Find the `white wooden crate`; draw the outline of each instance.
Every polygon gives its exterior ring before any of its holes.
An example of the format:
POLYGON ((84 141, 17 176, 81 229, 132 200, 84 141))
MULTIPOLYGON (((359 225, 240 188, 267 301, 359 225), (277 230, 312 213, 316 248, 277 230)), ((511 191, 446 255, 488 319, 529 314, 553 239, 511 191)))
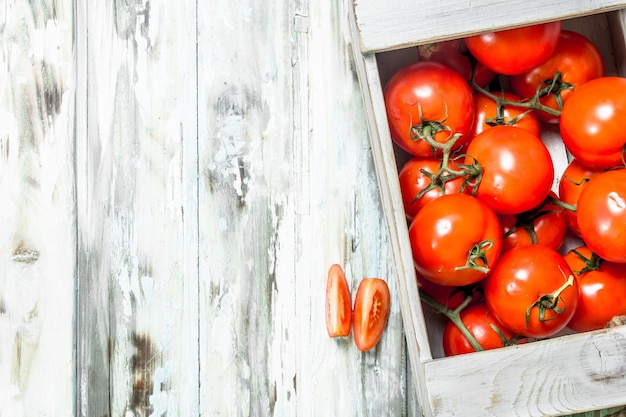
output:
MULTIPOLYGON (((389 230, 407 342, 422 412, 426 417, 443 416, 558 416, 608 408, 626 404, 626 326, 586 333, 566 335, 539 342, 454 357, 444 357, 441 345, 443 321, 421 305, 419 297, 397 170, 409 156, 393 144, 389 133, 383 97, 383 86, 395 71, 418 58, 415 46, 442 39, 452 39, 483 31, 520 26, 543 21, 563 20, 563 27, 583 33, 598 46, 604 58, 608 74, 626 76, 626 1, 608 0, 478 0, 440 0, 434 3, 402 0, 355 0, 350 15, 356 66, 368 119, 372 147, 382 202, 389 230)), ((567 162, 567 156, 558 136, 558 129, 551 129, 542 134, 556 162, 557 182, 567 162)))

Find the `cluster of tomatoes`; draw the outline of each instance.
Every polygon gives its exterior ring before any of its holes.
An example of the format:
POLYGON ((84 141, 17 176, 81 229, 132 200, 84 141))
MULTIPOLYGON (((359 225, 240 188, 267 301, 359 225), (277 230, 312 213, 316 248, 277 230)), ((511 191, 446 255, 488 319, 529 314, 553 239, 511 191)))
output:
POLYGON ((398 171, 414 261, 423 300, 449 316, 443 343, 446 356, 551 337, 568 328, 577 333, 601 328, 615 316, 626 315, 626 78, 606 75, 603 59, 595 45, 584 35, 563 29, 560 21, 477 35, 418 48, 420 59, 396 73, 385 87, 384 95, 391 136, 395 143, 412 157, 398 171), (557 126, 572 161, 564 172, 556 172, 551 156, 540 136, 545 125, 557 126), (577 245, 565 247, 564 242, 569 235, 577 245), (555 178, 559 179, 558 194, 552 191, 555 178))

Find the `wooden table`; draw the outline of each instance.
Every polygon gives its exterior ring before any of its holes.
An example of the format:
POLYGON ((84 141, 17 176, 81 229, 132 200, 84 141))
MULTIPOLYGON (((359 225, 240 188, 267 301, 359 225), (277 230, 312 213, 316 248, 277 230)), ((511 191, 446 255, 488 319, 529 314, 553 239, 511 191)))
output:
POLYGON ((0 417, 133 416, 411 416, 416 412, 394 279, 361 98, 352 68, 345 2, 304 0, 255 2, 239 0, 192 1, 14 0, 0 4, 0 183, 2 188, 0 249, 0 417), (329 340, 324 325, 325 274, 332 262, 344 265, 354 293, 361 277, 378 276, 389 280, 393 305, 386 333, 376 349, 361 354, 350 339, 329 340))
POLYGON ((419 411, 407 357, 396 286, 359 88, 353 71, 345 1, 151 0, 8 0, 0 3, 0 216, 0 417, 292 416, 418 416, 419 411), (373 351, 359 353, 351 339, 329 340, 324 325, 325 274, 332 262, 344 265, 353 293, 362 277, 375 276, 388 280, 393 300, 385 336, 373 351))

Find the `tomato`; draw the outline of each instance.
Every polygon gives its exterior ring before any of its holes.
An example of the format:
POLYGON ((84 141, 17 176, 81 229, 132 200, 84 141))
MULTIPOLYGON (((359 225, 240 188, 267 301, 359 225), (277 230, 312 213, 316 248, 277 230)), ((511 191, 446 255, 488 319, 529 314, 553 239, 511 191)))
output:
POLYGON ((556 194, 551 192, 549 198, 538 207, 529 211, 516 215, 502 215, 499 217, 503 230, 503 244, 502 253, 514 247, 531 244, 537 244, 549 247, 553 249, 558 250, 563 243, 567 229, 567 225, 565 217, 565 210, 551 202, 550 198, 556 199, 556 194))
POLYGON ((414 156, 433 156, 433 145, 447 144, 454 149, 459 148, 468 137, 474 120, 474 107, 471 87, 461 75, 446 65, 436 62, 421 61, 403 68, 393 75, 384 90, 384 98, 391 136, 399 146, 414 156), (432 143, 427 142, 426 138, 430 138, 432 143))
MULTIPOLYGON (((460 319, 479 344, 484 350, 488 350, 507 346, 513 343, 516 335, 510 330, 499 323, 490 313, 485 303, 481 302, 464 308, 460 313, 460 319)), ((451 356, 469 353, 476 351, 455 323, 449 320, 446 324, 443 335, 443 348, 446 356, 451 356)))
POLYGON ((487 67, 499 74, 510 75, 524 73, 539 65, 550 57, 557 45, 561 28, 561 21, 552 22, 532 25, 516 28, 485 33, 465 38, 465 44, 476 59, 487 67))
POLYGON ((360 351, 366 351, 372 349, 380 340, 386 326, 390 308, 390 292, 387 283, 383 279, 377 278, 363 278, 359 284, 356 295, 353 316, 353 332, 355 344, 360 351))
MULTIPOLYGON (((565 203, 575 207, 581 192, 592 177, 604 170, 592 169, 582 165, 577 159, 572 159, 564 171, 559 183, 559 199, 565 203)), ((580 231, 578 225, 576 213, 570 210, 565 210, 565 217, 568 229, 577 236, 580 236, 580 231)))
POLYGON ((564 104, 560 119, 560 131, 564 144, 571 154, 583 164, 591 168, 604 169, 623 166, 624 148, 626 144, 626 78, 606 76, 594 79, 584 84, 571 93, 564 104))
POLYGON ((567 326, 577 332, 591 331, 603 328, 614 316, 626 315, 626 264, 607 261, 601 259, 586 246, 582 246, 571 250, 565 255, 565 259, 576 276, 580 290, 578 306, 574 315, 567 326))
POLYGON ((484 278, 499 256, 502 243, 502 232, 497 216, 490 207, 478 199, 468 194, 452 194, 442 196, 431 202, 420 210, 409 226, 409 234, 415 266, 419 274, 438 285, 461 286, 472 284, 484 278))
POLYGON ((577 205, 577 219, 581 236, 588 247, 602 258, 614 262, 626 263, 626 168, 621 168, 600 173, 594 176, 581 192, 577 205))
POLYGON ((348 336, 350 333, 352 322, 352 301, 347 281, 342 266, 333 263, 328 272, 326 292, 326 326, 329 337, 348 336))
MULTIPOLYGON (((408 220, 412 220, 420 209, 426 204, 444 194, 452 194, 460 192, 470 192, 472 188, 468 187, 464 188, 465 181, 465 177, 458 177, 445 182, 435 179, 433 184, 433 177, 438 171, 442 160, 432 157, 414 157, 405 163, 399 173, 399 179, 405 214, 408 220), (418 197, 421 192, 434 184, 436 186, 418 197)), ((455 165, 452 161, 451 165, 454 170, 455 165)))
MULTIPOLYGON (((469 82, 472 76, 472 65, 469 54, 465 45, 463 39, 455 39, 417 46, 419 60, 440 62, 447 65, 459 73, 469 82)), ((495 79, 498 74, 478 62, 475 67, 474 81, 480 86, 485 87, 495 79)))
POLYGON ((448 309, 455 309, 463 303, 467 297, 472 297, 470 304, 477 302, 482 299, 482 290, 477 283, 459 287, 455 286, 450 286, 440 285, 425 279, 417 272, 416 274, 416 278, 419 290, 432 298, 448 309))
POLYGON ((484 286, 486 304, 498 321, 515 333, 534 338, 546 338, 554 335, 566 327, 576 310, 578 299, 578 286, 573 273, 562 255, 550 248, 538 245, 527 245, 515 248, 503 253, 492 272, 486 279, 484 286))
MULTIPOLYGON (((527 130, 536 136, 540 136, 541 130, 539 121, 532 110, 524 115, 524 113, 528 110, 520 107, 506 106, 502 106, 498 114, 497 102, 485 94, 479 93, 475 93, 474 98, 476 113, 474 125, 471 138, 496 125, 505 124, 523 128, 527 130)), ((520 98, 514 94, 509 92, 504 92, 498 95, 508 101, 520 101, 520 98)))
POLYGON ((524 129, 512 126, 496 126, 486 130, 471 140, 467 150, 466 164, 471 164, 477 161, 483 170, 482 178, 477 189, 477 197, 485 202, 500 214, 517 214, 533 209, 543 202, 551 190, 554 178, 554 169, 549 152, 539 137, 524 129))
MULTIPOLYGON (((545 62, 525 73, 510 77, 510 85, 513 91, 522 98, 532 98, 536 93, 538 86, 543 85, 549 86, 557 72, 561 73, 560 84, 555 86, 561 99, 561 105, 559 105, 555 94, 551 93, 540 98, 541 103, 554 109, 561 110, 563 104, 574 89, 591 80, 605 75, 605 71, 603 59, 596 46, 587 38, 583 35, 572 31, 562 30, 555 51, 545 62), (560 89, 559 86, 572 88, 560 89)), ((537 115, 540 120, 547 123, 558 123, 560 118, 538 110, 537 115)))

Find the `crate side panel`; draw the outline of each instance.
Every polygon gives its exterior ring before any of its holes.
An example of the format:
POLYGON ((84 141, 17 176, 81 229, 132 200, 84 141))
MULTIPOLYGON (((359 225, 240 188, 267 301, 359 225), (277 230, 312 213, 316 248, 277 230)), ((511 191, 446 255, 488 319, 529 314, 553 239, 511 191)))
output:
POLYGON ((448 415, 473 417, 477 415, 494 416, 512 415, 519 416, 558 416, 618 406, 626 403, 626 327, 622 326, 612 329, 573 335, 529 344, 436 360, 426 364, 426 379, 429 383, 429 402, 435 415, 448 415))
POLYGON ((565 2, 561 0, 442 0, 432 3, 428 3, 403 0, 353 0, 362 51, 369 52, 397 49, 411 45, 461 37, 480 32, 501 29, 554 20, 571 18, 577 16, 594 14, 626 7, 626 1, 608 0, 578 0, 565 2))

